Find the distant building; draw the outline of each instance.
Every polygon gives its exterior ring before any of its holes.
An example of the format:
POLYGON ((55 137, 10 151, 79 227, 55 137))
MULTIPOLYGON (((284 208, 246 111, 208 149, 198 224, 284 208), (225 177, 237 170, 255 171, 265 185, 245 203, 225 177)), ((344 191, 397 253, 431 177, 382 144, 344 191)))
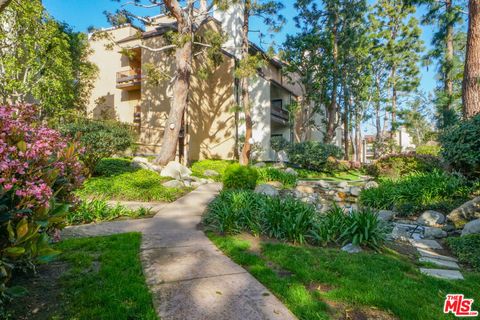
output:
MULTIPOLYGON (((128 48, 128 54, 116 47, 112 50, 105 49, 112 39, 90 40, 93 51, 91 59, 99 68, 99 74, 96 80, 88 110, 92 117, 97 118, 109 117, 134 125, 139 133, 138 145, 140 154, 156 154, 160 152, 164 129, 171 103, 171 86, 169 78, 174 72, 174 58, 170 52, 153 52, 144 47, 157 48, 164 46, 166 32, 176 28, 175 22, 170 16, 161 15, 154 17, 159 25, 142 30, 131 25, 127 25, 106 30, 115 43, 124 48, 128 48), (167 76, 155 82, 145 76, 152 70, 160 70, 167 76)), ((228 35, 228 40, 225 45, 223 62, 205 79, 193 74, 191 82, 191 92, 188 111, 185 112, 181 134, 178 145, 178 158, 187 162, 208 158, 233 159, 241 136, 244 134, 244 125, 237 107, 240 103, 239 82, 233 73, 240 57, 239 47, 242 41, 240 31, 243 18, 241 5, 231 6, 228 11, 216 11, 210 21, 200 28, 224 33, 228 35)), ((290 121, 287 106, 293 102, 302 99, 303 89, 298 83, 292 83, 288 80, 296 75, 285 76, 284 63, 276 59, 269 59, 267 64, 258 71, 258 76, 249 83, 253 117, 253 141, 260 149, 259 160, 271 160, 274 155, 270 146, 270 139, 274 136, 281 136, 290 141, 299 135, 308 139, 322 140, 322 135, 319 130, 309 129, 309 132, 298 133, 290 121)), ((195 59, 194 71, 205 65, 201 59, 195 59)), ((252 43, 251 48, 253 53, 262 51, 252 43)), ((309 110, 300 110, 299 117, 309 110)), ((317 129, 322 121, 317 117, 318 124, 317 129)))

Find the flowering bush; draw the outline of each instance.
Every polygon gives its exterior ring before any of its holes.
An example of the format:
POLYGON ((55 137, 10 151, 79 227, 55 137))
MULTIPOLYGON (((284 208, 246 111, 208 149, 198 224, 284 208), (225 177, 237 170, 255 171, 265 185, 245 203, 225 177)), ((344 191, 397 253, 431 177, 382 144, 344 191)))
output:
POLYGON ((84 179, 84 168, 78 159, 79 151, 76 144, 68 141, 61 136, 59 132, 43 126, 37 120, 34 106, 23 106, 0 106, 0 310, 2 302, 12 289, 7 289, 6 284, 10 277, 13 269, 34 267, 34 262, 38 260, 48 260, 55 252, 48 247, 49 235, 55 234, 63 224, 68 208, 68 203, 72 200, 72 192, 82 184, 84 179))

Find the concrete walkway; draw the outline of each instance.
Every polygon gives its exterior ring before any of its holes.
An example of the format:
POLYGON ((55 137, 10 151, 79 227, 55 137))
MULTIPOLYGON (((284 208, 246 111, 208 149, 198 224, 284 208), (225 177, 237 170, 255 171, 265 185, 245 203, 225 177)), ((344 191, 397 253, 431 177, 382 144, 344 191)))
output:
POLYGON ((202 186, 180 199, 159 209, 155 217, 150 219, 111 222, 66 228, 62 234, 67 237, 79 237, 108 235, 127 232, 142 232, 141 258, 147 283, 153 294, 154 303, 157 313, 162 320, 179 319, 217 320, 296 319, 290 311, 270 292, 243 268, 232 261, 216 248, 198 227, 207 205, 215 196, 221 188, 217 183, 202 186))

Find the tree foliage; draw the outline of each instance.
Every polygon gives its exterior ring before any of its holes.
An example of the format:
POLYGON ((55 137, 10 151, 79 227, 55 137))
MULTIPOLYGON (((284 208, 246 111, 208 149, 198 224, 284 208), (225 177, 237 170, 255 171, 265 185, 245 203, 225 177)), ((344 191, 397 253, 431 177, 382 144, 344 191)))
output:
POLYGON ((64 116, 70 113, 84 112, 86 103, 92 86, 92 81, 96 71, 96 67, 88 61, 89 51, 86 34, 73 32, 67 25, 58 22, 48 15, 39 0, 24 2, 13 1, 0 15, 0 100, 4 103, 18 103, 33 102, 40 105, 40 113, 42 117, 64 116))

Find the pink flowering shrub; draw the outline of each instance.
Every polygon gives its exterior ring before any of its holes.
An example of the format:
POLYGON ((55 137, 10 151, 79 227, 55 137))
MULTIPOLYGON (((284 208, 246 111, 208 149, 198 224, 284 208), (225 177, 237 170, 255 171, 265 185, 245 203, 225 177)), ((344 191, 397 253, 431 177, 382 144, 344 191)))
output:
POLYGON ((63 225, 65 215, 68 211, 68 204, 73 200, 72 192, 84 182, 84 168, 79 159, 79 150, 75 142, 68 141, 61 136, 59 132, 41 125, 36 119, 36 110, 33 106, 22 105, 20 106, 0 106, 0 307, 3 298, 8 294, 8 290, 5 286, 11 275, 11 271, 15 268, 33 267, 35 261, 46 260, 56 253, 48 245, 50 235, 55 235, 63 225))

